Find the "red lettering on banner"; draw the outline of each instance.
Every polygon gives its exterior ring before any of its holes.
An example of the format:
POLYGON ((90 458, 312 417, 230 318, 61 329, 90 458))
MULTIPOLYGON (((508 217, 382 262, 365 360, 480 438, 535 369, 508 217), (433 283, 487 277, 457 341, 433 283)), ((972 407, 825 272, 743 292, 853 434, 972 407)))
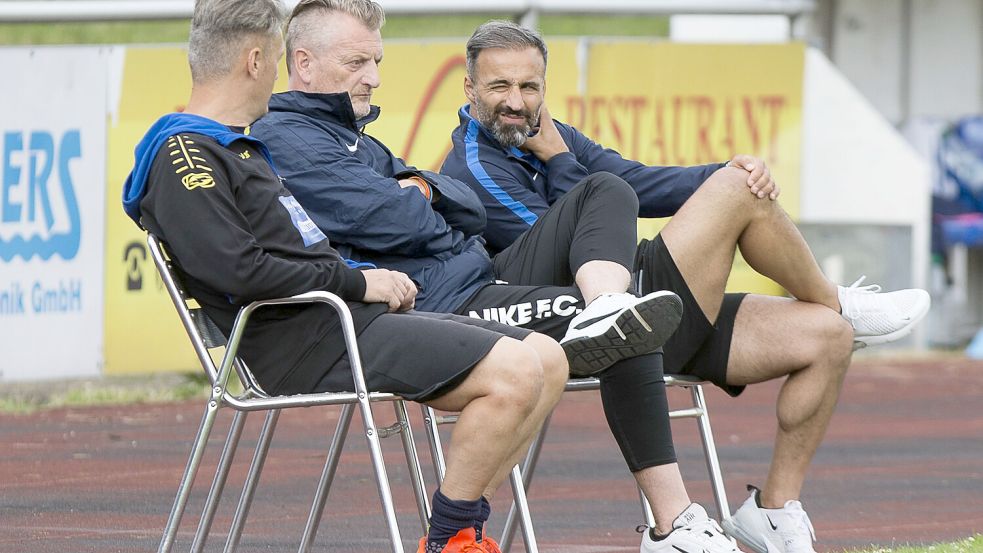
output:
POLYGON ((681 155, 678 149, 682 146, 680 136, 680 131, 682 116, 682 108, 683 98, 677 96, 673 98, 673 132, 671 144, 674 152, 674 165, 686 165, 685 160, 681 155))
MULTIPOLYGON (((441 85, 446 81, 453 70, 460 67, 465 67, 466 63, 465 57, 460 55, 448 58, 437 70, 433 75, 416 110, 401 157, 408 162, 424 117, 441 85)), ((438 162, 438 166, 444 160, 443 156, 438 162)))
POLYGON ((738 152, 761 156, 774 164, 777 153, 776 145, 781 129, 781 119, 790 102, 784 95, 751 95, 717 98, 701 94, 656 97, 632 96, 570 96, 566 98, 567 122, 580 129, 595 141, 622 152, 626 157, 657 165, 689 165, 724 161, 738 152))
POLYGON ((590 132, 589 136, 597 136, 601 134, 601 118, 598 113, 602 109, 606 109, 607 105, 607 98, 596 96, 589 98, 589 108, 588 112, 590 116, 588 119, 588 125, 590 125, 590 132))
POLYGON ((568 96, 566 99, 566 108, 567 117, 565 122, 574 127, 582 130, 584 121, 586 108, 585 107, 584 98, 581 96, 568 96))
POLYGON ((704 160, 713 158, 713 150, 710 144, 710 134, 715 108, 713 99, 706 96, 694 96, 690 99, 696 112, 696 120, 697 146, 696 159, 704 160))
POLYGON ((724 125, 723 136, 721 140, 722 148, 724 152, 730 152, 735 153, 735 143, 733 117, 733 98, 727 98, 724 103, 724 125))
POLYGON ((769 111, 770 127, 768 146, 768 152, 761 155, 766 155, 770 161, 776 162, 776 144, 780 130, 779 123, 781 112, 785 105, 785 97, 777 95, 772 96, 763 96, 760 101, 765 104, 769 111))
POLYGON ((640 153, 639 149, 641 121, 642 121, 641 114, 642 110, 647 103, 646 98, 639 96, 635 97, 630 97, 626 99, 630 113, 629 117, 631 122, 631 146, 628 154, 630 158, 635 159, 640 153))
POLYGON ((655 100, 654 135, 654 137, 651 143, 652 149, 660 152, 654 158, 653 164, 660 165, 667 165, 668 154, 665 139, 664 110, 664 101, 661 97, 655 100))

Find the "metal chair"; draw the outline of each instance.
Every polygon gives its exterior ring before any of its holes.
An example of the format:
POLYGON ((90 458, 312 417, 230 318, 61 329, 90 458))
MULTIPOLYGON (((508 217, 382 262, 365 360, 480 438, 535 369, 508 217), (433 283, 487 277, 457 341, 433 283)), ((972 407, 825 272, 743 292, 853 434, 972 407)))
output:
MULTIPOLYGON (((696 418, 700 432, 707 468, 717 510, 722 519, 730 518, 730 512, 702 386, 707 382, 694 377, 679 375, 665 375, 666 386, 689 388, 693 406, 686 408, 669 410, 670 419, 685 418, 696 418)), ((521 466, 514 466, 510 477, 514 501, 507 517, 500 544, 504 553, 510 549, 515 534, 516 524, 521 528, 527 553, 538 553, 538 547, 528 507, 526 492, 531 485, 532 479, 549 425, 548 418, 530 448, 521 466)), ((439 415, 430 407, 423 405, 424 423, 431 449, 435 473, 438 482, 442 481, 445 468, 438 425, 456 422, 456 415, 439 415)), ((596 378, 577 378, 568 381, 565 388, 566 392, 600 390, 600 381, 596 378)), ((645 523, 652 528, 655 524, 654 516, 646 498, 639 492, 645 523)))
POLYGON ((371 392, 366 389, 352 318, 346 304, 333 293, 311 292, 291 297, 252 302, 240 310, 228 340, 200 308, 192 306, 159 240, 150 233, 147 239, 151 255, 212 388, 158 551, 164 553, 171 551, 219 409, 229 407, 235 412, 190 550, 200 553, 209 534, 248 413, 252 411, 267 411, 266 416, 233 519, 224 551, 234 551, 238 545, 281 409, 329 405, 341 405, 342 410, 299 546, 301 552, 308 552, 314 540, 353 414, 357 405, 362 418, 381 503, 393 552, 402 553, 403 549, 379 438, 397 434, 401 437, 422 526, 425 533, 430 512, 421 470, 403 400, 395 394, 371 392), (253 312, 267 305, 327 303, 339 313, 352 371, 355 392, 317 393, 272 397, 264 391, 237 354, 244 330, 253 312), (380 428, 375 423, 370 402, 392 401, 398 422, 389 427, 380 428), (228 384, 234 368, 244 390, 239 395, 229 391, 228 384), (226 346, 220 364, 217 368, 208 350, 226 346))

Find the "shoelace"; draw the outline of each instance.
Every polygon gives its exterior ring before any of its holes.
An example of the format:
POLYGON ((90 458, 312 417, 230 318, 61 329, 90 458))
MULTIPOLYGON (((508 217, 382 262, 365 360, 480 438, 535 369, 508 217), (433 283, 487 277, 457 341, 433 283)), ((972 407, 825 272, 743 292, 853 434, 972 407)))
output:
POLYGON ((813 541, 816 540, 815 530, 807 513, 802 508, 800 503, 796 501, 794 502, 789 502, 784 509, 787 517, 795 523, 797 527, 803 527, 807 529, 813 541))
POLYGON ((733 550, 735 549, 732 542, 724 535, 723 531, 719 525, 715 520, 710 518, 692 523, 688 528, 697 536, 699 540, 709 546, 720 547, 728 547, 733 550))
POLYGON ((869 301, 864 301, 872 298, 872 295, 881 292, 881 286, 876 284, 864 286, 859 285, 866 279, 866 275, 862 275, 855 282, 845 289, 850 300, 848 301, 846 306, 841 305, 843 312, 843 316, 852 321, 856 319, 865 311, 869 308, 869 301))

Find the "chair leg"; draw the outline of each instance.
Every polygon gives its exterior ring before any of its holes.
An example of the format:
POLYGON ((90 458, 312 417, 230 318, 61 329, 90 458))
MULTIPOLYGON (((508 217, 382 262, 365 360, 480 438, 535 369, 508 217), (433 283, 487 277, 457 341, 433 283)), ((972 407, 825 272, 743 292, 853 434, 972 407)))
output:
POLYGON ((248 413, 244 411, 236 411, 230 427, 227 439, 217 466, 215 475, 207 497, 191 549, 191 553, 200 553, 204 547, 227 480, 229 471, 235 456, 246 418, 248 413))
MULTIPOLYGON (((551 415, 544 420, 541 429, 532 443, 522 464, 521 470, 523 491, 524 496, 531 486, 532 479, 551 419, 551 415)), ((514 538, 517 513, 516 504, 514 502, 508 514, 500 542, 500 547, 504 553, 508 552, 514 538)), ((525 536, 527 530, 525 526, 529 526, 528 531, 531 532, 531 521, 527 518, 520 521, 525 536)), ((513 482, 513 491, 515 494, 515 487, 513 482)), ((527 551, 529 546, 527 542, 527 551)))
POLYGON ((172 547, 199 467, 212 429, 219 406, 218 400, 214 395, 209 401, 189 456, 189 460, 187 464, 173 505, 167 521, 162 539, 158 549, 158 553, 169 553, 172 547))
POLYGON ((694 405, 703 412, 697 420, 704 450, 706 463, 718 513, 721 520, 727 520, 731 516, 724 483, 710 423, 709 416, 702 387, 698 385, 691 387, 691 393, 694 405))
POLYGON ((644 524, 650 528, 655 528, 655 523, 654 515, 651 506, 642 489, 638 488, 641 506, 643 512, 644 524))
POLYGON ((431 452, 436 481, 438 487, 443 480, 446 469, 446 465, 442 449, 441 441, 438 428, 438 421, 436 412, 428 406, 421 404, 425 428, 431 452))
POLYGON ((280 413, 280 409, 274 409, 267 412, 250 467, 233 519, 228 538, 224 549, 225 553, 232 553, 238 546, 259 478, 264 466, 269 448, 280 413))
POLYGON ((331 486, 333 481, 355 409, 355 404, 344 404, 342 409, 322 473, 299 547, 299 553, 307 553, 313 544, 331 486))
POLYGON ((513 493, 513 504, 510 510, 510 514, 514 511, 518 512, 519 524, 522 530, 526 553, 538 553, 538 544, 535 535, 527 500, 526 490, 523 481, 523 475, 518 465, 514 465, 510 474, 510 480, 513 493))
POLYGON ((404 553, 393 501, 380 442, 378 429, 375 423, 368 397, 364 392, 358 392, 360 412, 363 420, 365 434, 371 457, 380 498, 392 546, 394 553, 404 553))
POLYGON ((401 400, 393 403, 394 408, 400 429, 400 436, 406 458, 410 478, 417 504, 417 508, 423 533, 426 534, 431 512, 419 458, 405 403, 401 400))

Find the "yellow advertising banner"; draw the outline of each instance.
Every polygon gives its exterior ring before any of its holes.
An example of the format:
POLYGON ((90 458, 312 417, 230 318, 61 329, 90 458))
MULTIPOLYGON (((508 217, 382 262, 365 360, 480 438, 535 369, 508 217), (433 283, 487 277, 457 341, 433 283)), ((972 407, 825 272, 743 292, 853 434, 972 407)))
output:
MULTIPOLYGON (((798 214, 803 45, 689 45, 633 40, 610 41, 562 39, 550 40, 547 97, 552 115, 581 129, 594 140, 633 159, 652 165, 691 165, 725 161, 738 152, 764 157, 782 190, 780 201, 793 218, 798 214)), ((126 50, 118 98, 109 133, 106 245, 105 370, 107 374, 193 369, 197 362, 146 252, 144 234, 126 217, 120 206, 121 186, 133 163, 133 148, 150 125, 162 114, 182 109, 190 91, 190 77, 184 48, 131 48, 126 50)), ((437 170, 450 148, 450 133, 458 124, 457 110, 464 104, 465 62, 463 40, 387 41, 380 86, 373 99, 382 109, 382 117, 367 130, 414 166, 437 170)), ((740 258, 728 288, 763 293, 781 293, 779 287, 754 273, 740 258)), ((664 220, 641 220, 639 237, 652 237, 663 224, 664 220)), ((286 88, 286 74, 282 67, 278 90, 286 88)))
POLYGON ((110 107, 107 183, 105 284, 105 328, 104 373, 113 375, 165 371, 189 371, 198 367, 193 351, 147 251, 145 234, 123 212, 121 201, 123 184, 134 163, 134 148, 153 122, 163 114, 181 109, 187 100, 191 85, 186 50, 179 48, 127 48, 118 88, 118 105, 110 107))
MULTIPOLYGON (((591 43, 588 59, 586 94, 560 99, 566 104, 568 121, 598 142, 621 152, 624 156, 651 165, 694 165, 728 161, 735 153, 749 154, 764 158, 781 190, 779 201, 794 220, 799 212, 802 87, 804 44, 798 43, 783 45, 700 45, 614 41, 591 43)), ((783 293, 779 286, 755 273, 739 255, 728 283, 728 290, 773 294, 783 293)), ((639 237, 653 237, 667 220, 640 220, 639 237)))

